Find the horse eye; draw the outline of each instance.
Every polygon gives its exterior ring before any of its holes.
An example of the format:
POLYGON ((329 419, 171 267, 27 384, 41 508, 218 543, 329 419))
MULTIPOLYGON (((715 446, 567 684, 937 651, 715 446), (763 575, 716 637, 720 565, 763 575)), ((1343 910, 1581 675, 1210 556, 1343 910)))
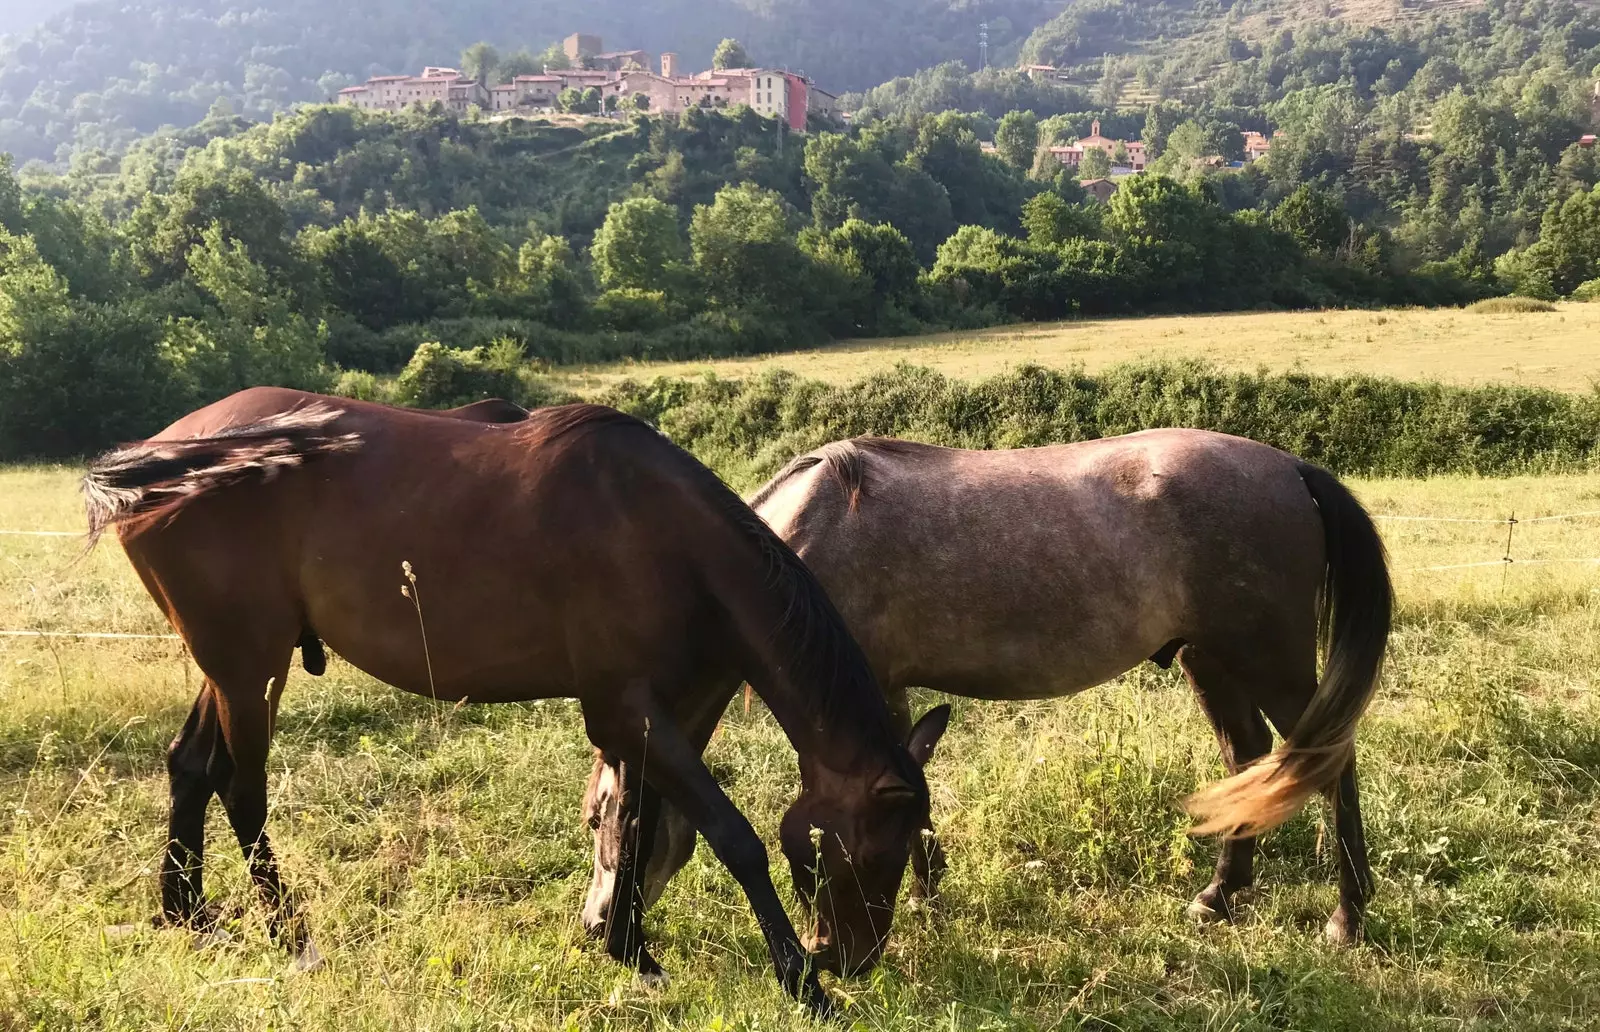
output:
POLYGON ((591 831, 598 831, 601 821, 600 815, 598 809, 590 814, 586 822, 591 831))

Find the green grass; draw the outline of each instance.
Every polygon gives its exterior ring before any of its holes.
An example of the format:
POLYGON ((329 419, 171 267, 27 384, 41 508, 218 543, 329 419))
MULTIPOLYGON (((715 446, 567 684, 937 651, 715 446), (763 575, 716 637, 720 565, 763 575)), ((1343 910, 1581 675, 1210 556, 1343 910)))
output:
MULTIPOLYGON (((1187 838, 1178 800, 1220 771, 1210 733, 1177 675, 1146 666, 1073 700, 1006 705, 963 702, 929 773, 952 866, 937 913, 901 913, 886 962, 868 979, 832 984, 861 1029, 1589 1029, 1600 1020, 1600 700, 1600 568, 1557 564, 1397 575, 1401 604, 1388 679, 1360 736, 1363 796, 1377 885, 1366 946, 1342 952, 1323 945, 1319 930, 1335 899, 1334 870, 1315 807, 1264 841, 1260 888, 1239 926, 1198 930, 1182 919, 1183 905, 1207 881, 1215 845, 1187 838)), ((232 836, 213 812, 208 887, 235 916, 232 942, 197 949, 188 933, 149 930, 109 939, 102 929, 151 916, 166 813, 162 747, 181 723, 199 678, 175 643, 0 640, 0 1029, 576 1029, 633 1027, 776 1029, 806 1026, 770 979, 760 938, 738 889, 703 847, 648 920, 672 985, 645 990, 586 941, 576 918, 589 873, 588 837, 577 814, 588 751, 570 703, 449 709, 394 692, 335 660, 323 679, 291 676, 272 761, 270 829, 330 965, 317 975, 285 977, 287 959, 268 944, 232 836)), ((75 565, 75 540, 0 536, 0 627, 161 632, 162 624, 113 542, 75 565)), ((1563 477, 1358 482, 1374 511, 1493 518, 1600 509, 1600 474, 1563 477)), ((796 777, 792 754, 761 708, 730 712, 709 753, 769 844, 796 777)), ((1498 558, 1505 527, 1459 523, 1386 523, 1396 570, 1498 558)), ((0 470, 0 530, 79 527, 70 469, 0 470)), ((1600 556, 1600 520, 1519 525, 1515 555, 1551 559, 1600 556)))

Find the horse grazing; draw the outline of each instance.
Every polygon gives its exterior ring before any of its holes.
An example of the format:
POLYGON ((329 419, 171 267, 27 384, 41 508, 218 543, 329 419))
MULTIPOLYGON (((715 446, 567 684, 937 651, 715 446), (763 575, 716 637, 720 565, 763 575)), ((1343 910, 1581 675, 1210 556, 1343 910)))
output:
MULTIPOLYGON (((1230 920, 1232 895, 1252 882, 1255 836, 1292 816, 1314 792, 1332 795, 1339 857, 1339 902, 1324 931, 1337 944, 1357 941, 1370 884, 1354 767, 1354 731, 1378 680, 1391 621, 1392 591, 1381 539, 1359 502, 1328 472, 1256 441, 1196 430, 1155 430, 1083 443, 1007 451, 963 451, 885 439, 838 441, 794 460, 754 496, 752 506, 816 573, 868 656, 899 728, 908 726, 906 688, 916 685, 977 699, 1032 699, 1072 695, 1116 676, 1148 658, 1166 668, 1177 658, 1212 726, 1231 776, 1190 798, 1199 833, 1226 834, 1214 877, 1188 909, 1199 920, 1230 920), (1268 719, 1287 740, 1273 753, 1268 719), (1328 647, 1321 680, 1317 672, 1319 637, 1328 647)), ((646 854, 645 897, 653 901, 694 850, 694 833, 665 809, 655 841, 676 851, 646 854)), ((597 758, 585 810, 605 815, 613 777, 597 758)), ((591 930, 609 910, 609 880, 598 870, 584 913, 591 930)), ((931 889, 943 860, 932 839, 917 880, 931 889)), ((597 845, 617 831, 597 821, 597 845)))
MULTIPOLYGON (((571 696, 580 702, 588 736, 619 769, 619 821, 633 828, 621 860, 649 851, 663 796, 706 839, 749 897, 783 986, 820 1011, 828 1002, 770 879, 765 847, 699 760, 732 683, 746 679, 775 712, 799 755, 802 789, 783 819, 783 846, 801 886, 845 924, 857 965, 871 965, 884 947, 911 841, 927 819, 928 793, 921 767, 902 746, 868 663, 819 585, 790 549, 708 470, 645 424, 608 408, 580 405, 541 410, 518 423, 496 424, 257 387, 185 416, 154 439, 113 451, 95 462, 83 482, 91 541, 114 526, 137 573, 205 674, 198 700, 168 753, 172 824, 161 879, 163 918, 179 925, 203 920, 204 815, 211 795, 219 796, 271 915, 273 933, 307 963, 316 951, 282 883, 267 835, 267 752, 294 647, 320 638, 355 666, 402 690, 440 700, 500 702, 571 696), (834 876, 819 889, 811 883, 818 868, 834 876)), ((605 930, 607 952, 650 976, 661 973, 642 939, 643 896, 636 889, 605 930)))

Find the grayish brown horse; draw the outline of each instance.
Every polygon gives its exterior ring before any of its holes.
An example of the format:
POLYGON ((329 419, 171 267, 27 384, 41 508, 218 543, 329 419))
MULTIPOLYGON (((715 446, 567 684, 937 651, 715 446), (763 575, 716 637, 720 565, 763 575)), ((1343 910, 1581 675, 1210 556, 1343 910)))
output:
MULTIPOLYGON (((1203 831, 1227 834, 1213 879, 1189 908, 1198 919, 1228 919, 1231 895, 1252 882, 1255 835, 1289 818, 1314 792, 1327 791, 1335 801, 1340 897, 1325 934, 1340 944, 1358 939, 1370 880, 1358 801, 1352 736, 1379 676, 1390 624, 1392 595, 1382 543, 1363 508, 1331 474, 1266 445, 1214 432, 1159 430, 1069 445, 1005 451, 962 451, 879 438, 836 442, 793 461, 753 497, 752 505, 818 576, 864 649, 901 731, 908 727, 906 688, 916 685, 978 699, 1032 699, 1071 695, 1112 678, 1148 658, 1165 667, 1177 657, 1213 727, 1231 776, 1189 800, 1203 831), (1274 753, 1268 720, 1287 738, 1274 753), (1328 649, 1319 682, 1319 637, 1328 649)), ((611 883, 603 843, 618 832, 606 818, 612 776, 598 760, 585 807, 597 834, 596 874, 583 915, 591 928, 607 913, 611 883)), ((644 893, 652 901, 693 850, 694 833, 664 810, 659 851, 650 855, 644 893)), ((935 841, 917 880, 930 883, 942 865, 935 841)))

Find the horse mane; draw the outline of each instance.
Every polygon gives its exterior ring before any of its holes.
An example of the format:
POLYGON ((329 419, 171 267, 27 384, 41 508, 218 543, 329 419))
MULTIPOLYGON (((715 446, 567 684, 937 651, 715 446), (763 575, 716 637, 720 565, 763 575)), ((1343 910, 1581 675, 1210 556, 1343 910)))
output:
POLYGON ((752 508, 759 508, 787 481, 798 474, 821 465, 848 500, 850 511, 856 511, 864 494, 867 481, 865 458, 867 452, 904 453, 918 446, 913 443, 885 437, 865 436, 832 442, 792 460, 754 494, 749 503, 752 508))
POLYGON ((793 693, 793 700, 809 719, 829 728, 847 728, 881 740, 898 773, 915 785, 921 778, 920 769, 896 743, 889 712, 868 660, 818 579, 780 536, 709 468, 647 423, 611 409, 589 405, 568 407, 581 410, 561 419, 557 433, 588 426, 647 429, 679 460, 679 473, 694 484, 740 534, 757 547, 765 564, 767 582, 785 598, 785 614, 772 642, 783 652, 779 661, 794 684, 804 684, 808 690, 793 693))
POLYGON ((224 428, 209 436, 177 440, 147 440, 107 452, 92 463, 81 484, 88 524, 86 549, 92 549, 106 528, 133 522, 144 523, 170 517, 191 500, 222 487, 254 480, 270 480, 280 471, 325 455, 354 450, 362 444, 356 433, 330 434, 323 429, 343 414, 341 410, 317 403, 250 423, 224 428))
POLYGON ((574 432, 593 430, 615 426, 631 426, 660 433, 648 424, 623 412, 603 405, 582 403, 535 409, 514 431, 518 440, 531 446, 543 445, 574 432))

